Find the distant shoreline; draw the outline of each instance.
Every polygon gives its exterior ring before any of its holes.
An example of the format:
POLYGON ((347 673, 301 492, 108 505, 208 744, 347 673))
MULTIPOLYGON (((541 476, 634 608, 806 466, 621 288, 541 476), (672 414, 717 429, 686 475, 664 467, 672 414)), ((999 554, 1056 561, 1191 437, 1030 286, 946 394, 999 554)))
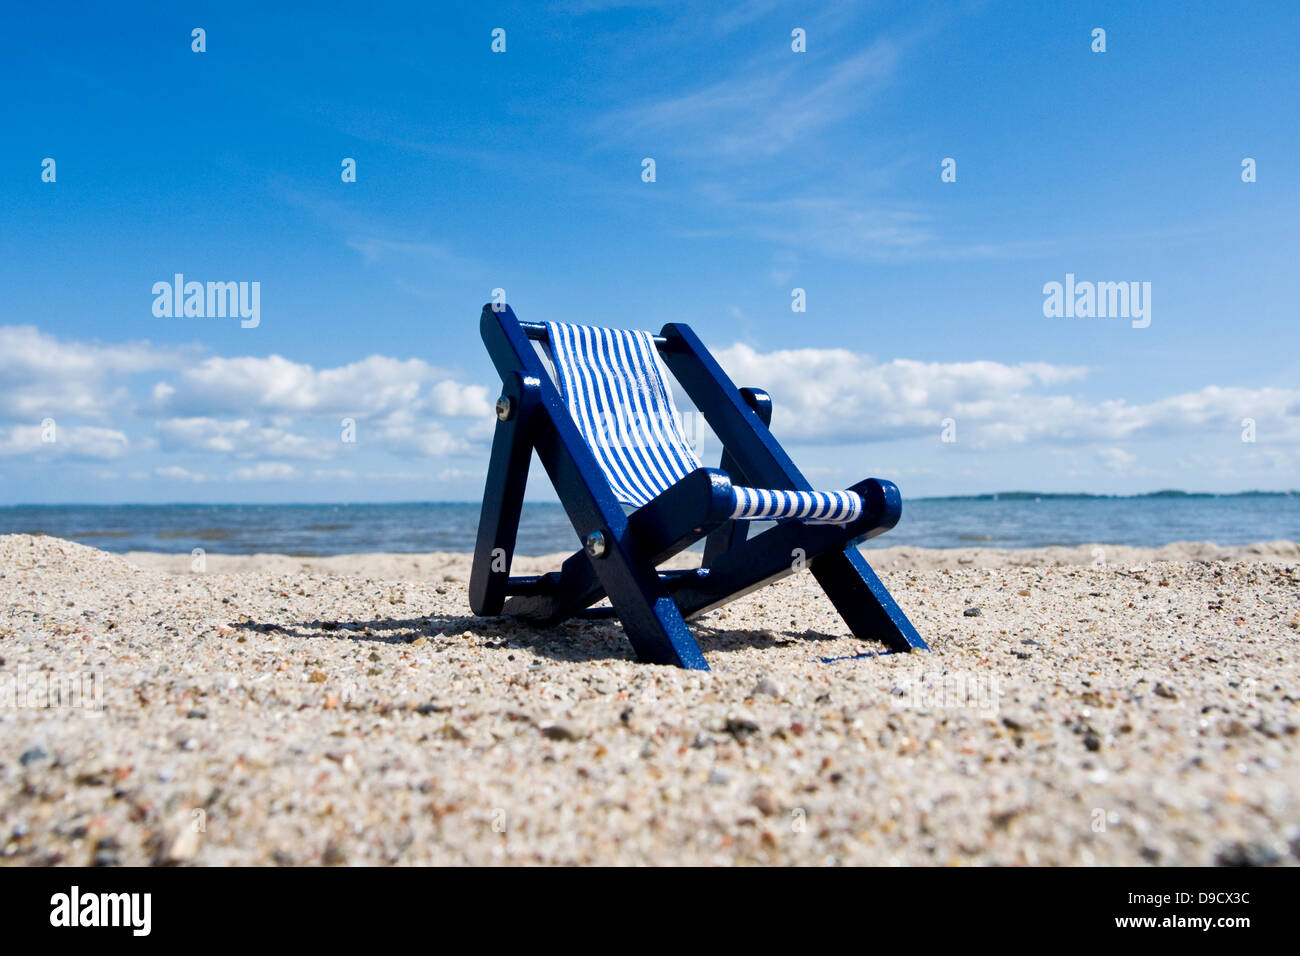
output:
MULTIPOLYGON (((198 551, 243 554, 343 555, 365 553, 466 553, 474 550, 481 508, 476 502, 409 503, 398 504, 326 505, 252 505, 0 506, 0 534, 37 534, 77 541, 113 552, 188 553, 198 551)), ((1116 496, 1015 491, 946 498, 905 498, 900 523, 866 548, 913 547, 933 549, 994 548, 1013 550, 1104 545, 1156 548, 1179 542, 1211 542, 1223 546, 1246 546, 1259 541, 1300 540, 1300 493, 1252 491, 1224 495, 1168 490, 1131 496, 1116 496)), ((553 554, 574 546, 574 531, 563 506, 548 501, 524 506, 517 544, 518 554, 553 554)))
POLYGON ((1212 492, 1192 492, 1175 489, 1124 495, 1120 494, 1098 494, 1078 492, 1055 493, 1028 491, 1014 491, 969 495, 931 496, 915 496, 912 501, 965 501, 1090 500, 1195 499, 1276 497, 1285 498, 1300 496, 1299 491, 1247 491, 1218 493, 1212 492))
MULTIPOLYGON (((413 499, 388 501, 251 501, 245 502, 233 501, 212 502, 196 501, 136 502, 22 502, 0 505, 0 512, 11 509, 110 508, 239 508, 404 507, 428 507, 478 505, 480 499, 444 500, 425 500, 413 499)), ((1178 489, 1164 489, 1156 491, 1127 494, 1114 494, 1079 492, 1009 491, 968 494, 936 495, 904 495, 904 501, 992 501, 1079 500, 1206 499, 1241 498, 1285 498, 1300 497, 1300 490, 1249 490, 1230 492, 1189 491, 1178 489)), ((530 501, 525 504, 559 508, 559 501, 530 501)))

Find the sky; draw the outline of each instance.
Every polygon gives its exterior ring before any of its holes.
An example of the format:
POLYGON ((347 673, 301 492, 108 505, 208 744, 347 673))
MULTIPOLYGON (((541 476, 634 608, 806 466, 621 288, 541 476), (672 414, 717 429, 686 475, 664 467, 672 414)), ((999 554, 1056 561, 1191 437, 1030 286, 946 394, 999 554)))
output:
MULTIPOLYGON (((477 335, 480 308, 500 288, 520 318, 658 330, 666 321, 690 323, 736 381, 773 394, 775 432, 816 487, 837 488, 871 475, 895 480, 906 497, 1025 490, 1128 494, 1167 488, 1212 491, 1300 489, 1300 319, 1296 289, 1300 217, 1300 6, 1190 3, 684 3, 579 1, 511 4, 68 4, 56 18, 31 6, 9 12, 0 55, 0 503, 474 500, 481 494, 499 380, 477 335), (252 318, 168 314, 154 289, 180 273, 185 281, 245 283, 252 318), (1123 283, 1142 313, 1051 307, 1051 284, 1123 283)), ((714 437, 690 422, 707 463, 721 452, 714 437)), ((529 493, 554 498, 540 471, 529 493)))

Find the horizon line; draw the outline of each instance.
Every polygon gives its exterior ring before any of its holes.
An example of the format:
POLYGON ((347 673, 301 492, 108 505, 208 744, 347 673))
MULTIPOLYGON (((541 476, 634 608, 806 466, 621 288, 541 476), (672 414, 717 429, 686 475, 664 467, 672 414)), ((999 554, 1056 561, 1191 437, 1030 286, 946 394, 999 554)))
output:
MULTIPOLYGON (((191 501, 185 500, 152 502, 142 501, 94 502, 16 502, 0 505, 0 511, 13 508, 124 507, 367 507, 417 505, 470 505, 482 503, 476 499, 410 499, 379 501, 345 500, 327 501, 191 501)), ((1300 497, 1300 489, 1277 490, 1251 489, 1227 492, 1191 491, 1180 489, 1161 489, 1155 491, 1134 493, 1054 492, 1023 490, 941 495, 920 495, 903 499, 907 501, 922 501, 1068 499, 1216 498, 1239 497, 1300 497)), ((561 505, 559 501, 525 501, 525 504, 561 505)))

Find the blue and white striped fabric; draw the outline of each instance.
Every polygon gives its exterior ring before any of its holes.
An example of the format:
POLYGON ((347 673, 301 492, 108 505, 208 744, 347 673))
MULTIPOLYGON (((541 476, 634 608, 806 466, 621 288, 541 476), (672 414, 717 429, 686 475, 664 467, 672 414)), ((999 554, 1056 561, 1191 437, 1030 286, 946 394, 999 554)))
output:
MULTIPOLYGON (((551 352, 564 401, 621 503, 638 508, 702 465, 685 439, 665 371, 649 332, 548 323, 551 352)), ((804 492, 736 487, 735 519, 797 518, 816 523, 847 523, 862 513, 862 499, 854 491, 804 492)))
POLYGON ((821 492, 804 492, 785 490, 754 489, 746 487, 735 487, 737 503, 733 517, 742 519, 771 518, 775 516, 798 518, 814 523, 843 523, 854 520, 861 514, 862 503, 859 494, 851 491, 821 492))

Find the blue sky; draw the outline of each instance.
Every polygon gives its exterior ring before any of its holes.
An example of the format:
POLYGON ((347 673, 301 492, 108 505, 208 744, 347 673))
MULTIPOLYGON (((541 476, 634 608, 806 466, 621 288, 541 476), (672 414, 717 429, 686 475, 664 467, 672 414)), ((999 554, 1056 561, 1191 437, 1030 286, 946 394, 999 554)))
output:
MULTIPOLYGON (((767 387, 776 400, 775 431, 822 487, 873 475, 895 479, 909 496, 1023 489, 1125 493, 1172 487, 1219 491, 1300 488, 1300 337, 1293 275, 1300 255, 1298 8, 1185 3, 722 4, 579 2, 552 4, 301 6, 269 11, 259 4, 72 5, 60 16, 17 10, 1 38, 3 144, 0 159, 0 501, 473 500, 480 491, 497 381, 476 334, 479 308, 499 286, 522 318, 655 328, 671 320, 691 323, 741 383, 767 387), (259 282, 260 320, 154 316, 152 286, 180 272, 189 280, 259 282), (1136 329, 1126 317, 1045 317, 1045 283, 1150 282, 1150 326, 1136 329), (356 159, 357 182, 341 181, 342 159, 356 159), (792 289, 806 290, 807 312, 791 312, 792 289), (193 28, 206 30, 206 52, 191 50, 193 28), (506 52, 491 51, 493 29, 506 30, 506 52), (941 181, 943 159, 956 160, 956 182, 941 181), (1255 159, 1257 182, 1242 182, 1244 158, 1255 159), (791 50, 793 29, 806 31, 806 53, 791 50), (1092 52, 1094 28, 1105 29, 1106 52, 1092 52), (55 159, 55 182, 41 181, 44 158, 55 159), (655 182, 642 181, 644 158, 655 159, 655 182)), ((706 461, 719 450, 701 434, 706 461)))

